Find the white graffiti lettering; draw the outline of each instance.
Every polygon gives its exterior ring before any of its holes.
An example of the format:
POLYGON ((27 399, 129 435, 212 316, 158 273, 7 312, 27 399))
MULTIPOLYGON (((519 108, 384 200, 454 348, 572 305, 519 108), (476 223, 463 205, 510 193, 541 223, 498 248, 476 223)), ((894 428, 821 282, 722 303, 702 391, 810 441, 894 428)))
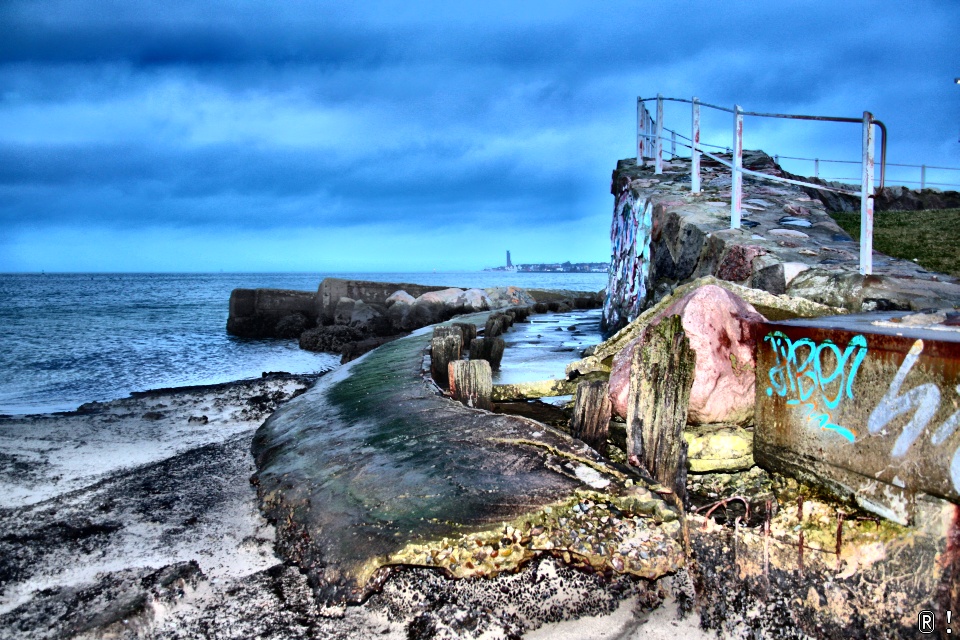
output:
MULTIPOLYGON (((867 427, 869 432, 874 434, 880 432, 895 418, 913 410, 913 415, 895 442, 890 456, 894 458, 902 458, 927 427, 939 408, 941 400, 940 389, 934 383, 924 383, 901 395, 900 391, 906 378, 916 363, 924 347, 923 340, 919 339, 914 342, 885 394, 869 416, 867 427)), ((944 421, 931 436, 931 444, 940 445, 954 434, 960 424, 960 409, 944 421)), ((960 446, 951 459, 950 474, 955 490, 960 492, 960 446)), ((955 389, 960 394, 960 384, 955 389)))

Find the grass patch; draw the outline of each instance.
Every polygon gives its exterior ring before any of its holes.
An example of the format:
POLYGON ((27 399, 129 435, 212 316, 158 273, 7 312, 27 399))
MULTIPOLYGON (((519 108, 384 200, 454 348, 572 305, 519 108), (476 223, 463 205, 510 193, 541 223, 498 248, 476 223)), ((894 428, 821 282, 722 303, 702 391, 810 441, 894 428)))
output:
MULTIPOLYGON (((874 249, 889 256, 916 261, 925 269, 960 277, 960 209, 946 209, 942 210, 898 211, 874 212, 874 249)), ((837 212, 830 214, 845 231, 858 241, 860 233, 860 212, 837 212)))

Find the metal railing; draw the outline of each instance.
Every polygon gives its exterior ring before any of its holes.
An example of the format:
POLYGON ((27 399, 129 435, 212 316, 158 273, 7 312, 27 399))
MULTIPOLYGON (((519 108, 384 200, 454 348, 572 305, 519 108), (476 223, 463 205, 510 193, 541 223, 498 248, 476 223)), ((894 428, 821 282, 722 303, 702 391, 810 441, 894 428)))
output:
MULTIPOLYGON (((886 163, 887 167, 909 168, 920 169, 920 180, 897 180, 897 183, 906 185, 910 184, 919 185, 921 190, 925 189, 929 186, 946 187, 960 187, 960 183, 950 183, 927 181, 927 170, 942 171, 960 171, 960 168, 921 164, 922 165, 893 163, 886 163)), ((820 158, 807 158, 775 155, 774 159, 779 165, 780 159, 814 162, 814 170, 813 177, 820 178, 820 163, 835 164, 861 164, 861 161, 824 159, 820 158)), ((823 180, 849 181, 857 179, 850 177, 828 177, 823 180)))
MULTIPOLYGON (((731 229, 741 228, 743 190, 742 183, 744 175, 762 179, 858 196, 861 203, 860 273, 871 274, 873 270, 874 169, 875 126, 881 129, 880 189, 884 188, 887 128, 869 112, 864 110, 862 118, 819 116, 744 111, 739 105, 729 108, 702 102, 696 96, 691 99, 667 98, 659 95, 655 98, 637 98, 637 164, 642 165, 645 158, 652 157, 655 162, 655 174, 663 174, 664 119, 663 104, 667 101, 691 104, 691 146, 691 189, 693 193, 701 193, 700 160, 701 154, 731 169, 731 229), (859 193, 813 183, 789 179, 743 168, 743 128, 744 116, 830 122, 855 123, 862 125, 861 187, 859 193), (700 106, 733 114, 732 146, 727 148, 732 158, 728 161, 703 149, 705 145, 700 141, 700 106), (652 118, 644 102, 656 101, 656 118, 652 118)), ((671 130, 671 148, 675 158, 677 134, 671 130)))

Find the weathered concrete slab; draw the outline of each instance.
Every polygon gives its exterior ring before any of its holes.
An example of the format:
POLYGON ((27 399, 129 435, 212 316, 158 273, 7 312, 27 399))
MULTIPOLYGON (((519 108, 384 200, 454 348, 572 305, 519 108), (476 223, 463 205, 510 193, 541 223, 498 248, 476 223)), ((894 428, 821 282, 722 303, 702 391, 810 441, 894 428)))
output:
POLYGON ((261 288, 257 289, 237 289, 232 290, 230 298, 227 331, 232 334, 244 337, 257 337, 274 334, 277 323, 286 317, 295 314, 301 314, 310 324, 316 321, 316 302, 313 292, 261 288))
POLYGON ((382 568, 396 563, 435 566, 454 576, 484 575, 512 568, 538 554, 548 553, 597 568, 653 577, 680 567, 684 556, 674 538, 680 525, 651 537, 647 532, 646 518, 671 519, 669 509, 649 491, 630 486, 623 472, 605 463, 591 449, 564 434, 527 419, 470 409, 442 397, 422 378, 421 361, 430 333, 423 332, 389 343, 322 379, 312 390, 287 404, 259 429, 253 443, 262 508, 278 528, 278 549, 287 559, 299 565, 322 598, 338 601, 360 601, 386 575, 382 568), (602 527, 591 528, 594 541, 586 534, 571 535, 566 525, 575 512, 578 518, 596 506, 597 517, 607 516, 603 544, 596 542, 602 527))
POLYGON ((926 493, 960 504, 960 333, 941 322, 920 327, 902 314, 886 313, 762 324, 757 357, 757 423, 753 453, 760 465, 809 480, 894 521, 905 523, 911 520, 916 493, 926 493))

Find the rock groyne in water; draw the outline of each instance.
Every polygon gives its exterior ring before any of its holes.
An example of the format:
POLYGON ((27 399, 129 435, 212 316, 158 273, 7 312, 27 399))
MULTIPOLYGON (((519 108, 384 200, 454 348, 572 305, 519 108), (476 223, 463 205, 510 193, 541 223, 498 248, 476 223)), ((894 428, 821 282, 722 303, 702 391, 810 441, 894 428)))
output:
POLYGON ((602 305, 602 296, 595 292, 558 291, 504 287, 477 289, 325 278, 315 292, 269 289, 236 289, 231 293, 226 331, 232 335, 248 338, 297 338, 303 349, 341 353, 344 363, 396 337, 425 326, 448 320, 456 315, 521 306, 543 305, 540 310, 589 309, 602 305))

